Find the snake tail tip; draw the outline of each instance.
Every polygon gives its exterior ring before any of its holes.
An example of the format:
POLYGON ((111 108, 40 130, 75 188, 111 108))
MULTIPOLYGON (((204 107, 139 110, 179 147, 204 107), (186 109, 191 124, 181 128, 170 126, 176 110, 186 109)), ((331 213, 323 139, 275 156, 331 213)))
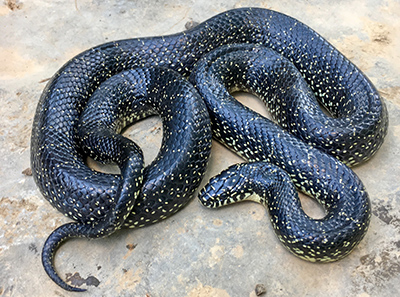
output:
POLYGON ((83 292, 87 290, 85 289, 71 286, 64 281, 58 274, 55 269, 53 260, 56 252, 58 248, 63 242, 69 238, 74 237, 80 237, 80 232, 79 232, 81 225, 76 223, 70 223, 61 226, 52 232, 46 241, 43 247, 42 254, 42 263, 45 271, 50 278, 59 286, 64 289, 68 291, 79 292, 83 292))

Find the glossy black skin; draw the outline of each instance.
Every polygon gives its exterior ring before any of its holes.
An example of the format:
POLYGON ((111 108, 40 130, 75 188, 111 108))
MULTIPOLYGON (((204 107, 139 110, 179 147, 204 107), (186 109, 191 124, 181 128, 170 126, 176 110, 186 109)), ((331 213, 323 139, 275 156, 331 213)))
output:
MULTIPOLYGON (((370 201, 364 185, 351 169, 333 157, 307 144, 268 119, 242 105, 230 95, 229 91, 241 89, 248 90, 263 98, 277 122, 283 123, 289 111, 297 111, 297 116, 291 125, 305 134, 315 126, 315 122, 323 122, 325 118, 333 122, 342 120, 329 118, 321 112, 319 116, 314 115, 316 120, 305 124, 303 113, 309 113, 312 108, 300 109, 304 103, 318 107, 318 103, 306 84, 299 82, 300 74, 288 61, 269 49, 260 46, 234 45, 219 48, 200 60, 193 72, 191 79, 205 101, 211 117, 214 137, 250 162, 266 161, 285 170, 297 188, 318 200, 326 210, 326 216, 322 219, 314 220, 303 212, 297 196, 289 193, 282 181, 278 182, 274 191, 266 193, 262 188, 268 189, 274 178, 262 173, 265 167, 259 168, 250 164, 251 169, 245 168, 229 179, 241 180, 242 175, 245 184, 252 179, 253 190, 245 187, 241 190, 230 190, 231 203, 237 201, 243 193, 255 193, 261 196, 271 215, 271 219, 278 237, 291 252, 304 259, 317 262, 329 262, 338 260, 348 255, 364 236, 368 228, 370 219, 370 201), (287 71, 278 71, 284 67, 287 71), (245 174, 254 170, 253 174, 245 174)), ((199 198, 204 204, 208 204, 220 194, 224 196, 225 188, 221 186, 227 180, 226 175, 213 179, 211 188, 201 193, 199 198)), ((351 115, 348 124, 357 129, 357 120, 353 124, 351 115)), ((222 203, 214 202, 215 206, 222 203)))
MULTIPOLYGON (((157 68, 138 68, 122 72, 107 80, 93 93, 79 119, 76 137, 80 148, 85 154, 103 162, 113 161, 120 166, 121 175, 102 174, 85 167, 86 171, 91 172, 91 179, 87 180, 79 174, 75 180, 70 180, 69 196, 64 196, 68 203, 75 205, 71 215, 77 222, 63 225, 55 230, 46 241, 42 254, 42 263, 49 276, 64 289, 74 291, 83 291, 66 284, 57 274, 52 263, 57 248, 65 240, 72 237, 87 237, 94 238, 106 236, 123 226, 140 227, 168 217, 183 207, 188 202, 199 185, 206 168, 211 147, 211 130, 209 116, 204 103, 195 89, 189 82, 172 70, 157 68), (132 141, 119 134, 123 128, 149 115, 159 115, 163 123, 163 138, 161 147, 156 159, 143 170, 142 152, 132 141), (89 198, 72 196, 75 189, 81 192, 86 189, 93 198, 99 195, 99 202, 89 198), (102 193, 115 192, 115 198, 103 200, 102 193), (93 176, 103 179, 104 183, 92 186, 93 176), (120 183, 114 188, 106 188, 114 180, 120 183)), ((60 190, 65 189, 63 180, 54 180, 54 184, 59 183, 60 190)), ((66 157, 64 162, 71 163, 66 157)), ((61 123, 61 130, 65 123, 61 123)))
MULTIPOLYGON (((298 69, 292 61, 282 56, 273 50, 261 46, 245 45, 234 45, 219 48, 202 60, 194 71, 191 80, 201 92, 205 101, 210 101, 203 95, 207 92, 223 92, 215 82, 222 84, 230 91, 243 90, 257 95, 266 105, 273 118, 279 125, 304 142, 332 156, 351 167, 367 160, 378 150, 387 131, 388 120, 386 108, 374 87, 364 75, 355 68, 350 67, 349 62, 342 57, 329 58, 330 62, 343 67, 334 70, 335 74, 343 71, 338 87, 333 83, 322 90, 316 89, 315 85, 323 84, 316 79, 311 85, 303 77, 313 71, 313 68, 305 70, 298 69), (330 116, 326 115, 319 106, 318 102, 324 105, 330 116), (329 98, 318 96, 322 91, 330 94, 329 98), (207 70, 210 74, 208 78, 202 77, 207 75, 207 70), (352 71, 352 76, 346 72, 352 71)), ((329 59, 321 54, 315 60, 314 65, 320 60, 329 59)), ((207 104, 209 111, 214 107, 207 104)), ((215 119, 215 114, 211 114, 211 118, 215 119)), ((222 104, 217 101, 213 105, 222 104)))
MULTIPOLYGON (((173 203, 166 204, 155 196, 149 198, 141 196, 128 198, 119 196, 121 185, 121 177, 102 174, 89 169, 85 164, 83 150, 77 144, 77 129, 82 111, 90 97, 101 83, 116 73, 139 66, 164 66, 175 70, 183 75, 188 76, 196 62, 206 53, 224 44, 241 43, 251 43, 262 44, 272 48, 293 62, 308 82, 313 82, 312 91, 320 95, 318 99, 328 105, 330 98, 335 98, 332 114, 345 118, 349 112, 338 105, 343 97, 353 92, 353 88, 361 88, 357 93, 364 92, 367 102, 366 106, 354 103, 354 109, 362 108, 361 116, 363 124, 360 130, 354 130, 354 137, 350 140, 340 133, 327 133, 328 139, 319 144, 319 140, 306 140, 317 147, 332 143, 336 157, 345 156, 342 160, 352 164, 356 164, 370 157, 380 146, 387 131, 387 112, 376 91, 363 74, 334 48, 310 28, 292 18, 270 10, 254 8, 246 8, 229 11, 216 16, 189 31, 168 36, 124 40, 103 44, 88 50, 67 62, 54 76, 45 89, 40 99, 34 121, 32 133, 31 154, 33 176, 44 197, 61 212, 82 224, 88 224, 94 228, 78 228, 80 231, 61 232, 56 237, 59 242, 67 236, 99 236, 109 234, 121 226, 127 227, 144 226, 157 221, 176 211, 188 201, 175 201, 178 197, 173 193, 173 203), (369 105, 373 108, 373 117, 369 117, 369 105), (331 140, 337 136, 339 140, 331 140)), ((159 185, 156 185, 153 193, 160 193, 159 185)), ((346 106, 353 106, 353 99, 349 99, 346 106)), ((200 176, 204 169, 200 168, 196 174, 200 176)), ((204 161, 198 159, 199 165, 206 165, 204 161)), ((134 181, 140 184, 140 175, 134 181)), ((140 160, 140 152, 134 155, 140 160)), ((50 257, 49 253, 42 253, 50 257)), ((146 183, 146 174, 143 182, 146 183)))

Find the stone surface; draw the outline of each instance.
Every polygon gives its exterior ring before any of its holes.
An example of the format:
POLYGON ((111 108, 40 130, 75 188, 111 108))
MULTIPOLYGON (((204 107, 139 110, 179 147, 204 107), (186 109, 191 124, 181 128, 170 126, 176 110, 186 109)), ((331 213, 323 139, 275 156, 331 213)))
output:
MULTIPOLYGON (((139 230, 123 230, 105 239, 97 240, 75 239, 69 241, 60 248, 56 258, 56 267, 62 277, 90 290, 80 296, 256 296, 256 285, 263 285, 268 296, 398 296, 400 291, 400 88, 400 3, 394 0, 306 1, 250 1, 246 0, 202 1, 187 0, 167 1, 101 1, 97 0, 53 1, 26 1, 4 0, 0 5, 0 165, 0 296, 76 296, 57 287, 47 276, 41 267, 40 254, 43 243, 52 230, 69 220, 51 207, 40 194, 29 172, 29 150, 31 125, 37 102, 46 82, 60 66, 76 54, 92 46, 111 40, 142 36, 167 34, 182 31, 188 22, 200 22, 220 12, 236 7, 253 6, 271 8, 295 17, 309 25, 329 40, 366 73, 386 100, 390 116, 389 132, 383 147, 374 158, 367 163, 354 169, 366 185, 371 198, 373 215, 369 232, 361 243, 350 256, 333 264, 312 264, 296 258, 287 252, 275 237, 265 209, 258 204, 246 203, 214 211, 206 209, 195 199, 182 211, 166 221, 139 230)), ((145 152, 147 163, 156 155, 162 133, 158 118, 151 118, 129 129, 126 133, 139 142, 145 152)), ((241 159, 215 143, 205 182, 216 173, 241 159)), ((303 199, 307 212, 318 216, 320 209, 309 199, 303 199)), ((257 100, 246 99, 240 94, 240 100, 250 102, 258 110, 263 110, 257 100)))

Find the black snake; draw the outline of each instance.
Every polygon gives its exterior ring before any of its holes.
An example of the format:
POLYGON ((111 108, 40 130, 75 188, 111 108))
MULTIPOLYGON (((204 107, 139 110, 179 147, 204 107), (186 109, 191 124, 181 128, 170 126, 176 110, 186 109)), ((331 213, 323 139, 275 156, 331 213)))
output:
POLYGON ((166 218, 180 209, 188 202, 201 181, 207 163, 211 145, 211 127, 214 137, 255 164, 237 165, 212 180, 199 195, 203 205, 215 207, 246 199, 252 199, 268 205, 272 222, 281 241, 296 255, 311 261, 333 261, 346 256, 364 236, 369 224, 370 212, 369 198, 362 183, 350 169, 337 159, 349 165, 355 165, 368 159, 380 148, 387 131, 388 121, 386 108, 377 91, 360 70, 313 30, 293 18, 271 10, 255 8, 234 9, 218 15, 188 31, 168 36, 122 40, 99 45, 80 54, 65 64, 46 86, 38 104, 32 131, 31 156, 34 178, 43 195, 53 206, 76 222, 61 226, 50 235, 43 248, 42 259, 45 270, 56 283, 67 290, 82 291, 67 284, 57 275, 52 263, 55 251, 61 242, 71 236, 99 237, 107 235, 122 227, 142 227, 166 218), (119 134, 122 128, 152 114, 159 114, 163 121, 163 142, 157 158, 144 169, 140 148, 119 134), (239 89, 255 93, 264 100, 275 120, 296 138, 268 120, 238 103, 228 93, 239 89), (289 177, 300 190, 313 196, 326 207, 327 214, 323 220, 313 220, 303 213, 293 187, 287 184, 289 177), (101 161, 118 163, 122 175, 102 174, 91 169, 85 164, 85 155, 90 155, 101 161), (318 100, 332 115, 327 116, 318 108, 318 100), (176 72, 190 79, 200 93, 176 72))

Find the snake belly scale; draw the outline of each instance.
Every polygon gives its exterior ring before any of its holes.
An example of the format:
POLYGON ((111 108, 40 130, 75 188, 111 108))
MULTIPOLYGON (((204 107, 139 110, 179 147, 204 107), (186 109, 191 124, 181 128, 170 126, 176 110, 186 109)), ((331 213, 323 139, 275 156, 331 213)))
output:
MULTIPOLYGON (((387 132, 388 120, 386 108, 375 88, 362 72, 316 32, 295 19, 271 10, 255 8, 243 8, 222 13, 188 31, 168 36, 121 40, 100 45, 84 52, 67 62, 53 77, 46 87, 39 101, 32 129, 31 158, 34 178, 44 197, 58 210, 76 222, 61 226, 50 235, 43 249, 42 259, 45 270, 56 283, 67 290, 82 291, 67 284, 56 273, 52 263, 55 251, 61 242, 70 237, 99 237, 108 235, 122 227, 142 227, 166 218, 180 209, 187 203, 198 186, 205 171, 211 145, 211 129, 216 138, 251 162, 258 162, 252 167, 238 166, 239 172, 270 171, 284 177, 283 168, 289 176, 275 180, 285 181, 290 178, 299 189, 313 196, 327 208, 327 216, 322 220, 292 220, 289 224, 294 233, 285 233, 285 213, 277 213, 270 209, 271 219, 281 241, 294 253, 303 258, 314 261, 333 261, 346 256, 364 236, 369 224, 370 208, 368 196, 361 181, 346 165, 355 165, 369 159, 380 147, 387 132), (152 114, 159 114, 163 121, 164 132, 161 150, 155 161, 144 169, 141 150, 132 142, 118 135, 122 128, 152 114), (237 103, 221 86, 231 91, 242 89, 258 94, 266 103, 276 121, 294 136, 237 103), (122 175, 103 174, 87 168, 84 157, 88 154, 101 161, 118 163, 122 175), (264 67, 257 53, 265 52, 264 47, 269 47, 284 58, 274 58, 280 66, 264 67), (298 72, 287 81, 267 84, 269 71, 276 78, 291 65, 285 63, 292 63, 298 72), (299 77, 309 84, 292 103, 288 94, 300 86, 299 77), (333 117, 327 117, 319 111, 317 101, 326 107, 333 117), (249 54, 245 61, 229 60, 236 51, 239 57, 249 54), (260 65, 266 72, 261 82, 256 75, 260 65), (190 79, 197 89, 174 72, 190 79), (264 166, 266 160, 281 168, 264 166), (299 223, 312 231, 294 227, 299 223), (231 44, 253 44, 236 47, 231 44)), ((210 182, 200 196, 202 204, 213 207, 238 201, 249 197, 248 189, 262 195, 278 196, 274 190, 262 191, 248 183, 246 190, 234 190, 231 197, 214 198, 228 192, 221 184, 237 183, 230 170, 210 182)), ((260 173, 252 176, 266 181, 267 187, 271 180, 260 173)), ((258 202, 275 205, 267 197, 258 202)), ((280 207, 286 211, 289 203, 279 202, 280 207)))

